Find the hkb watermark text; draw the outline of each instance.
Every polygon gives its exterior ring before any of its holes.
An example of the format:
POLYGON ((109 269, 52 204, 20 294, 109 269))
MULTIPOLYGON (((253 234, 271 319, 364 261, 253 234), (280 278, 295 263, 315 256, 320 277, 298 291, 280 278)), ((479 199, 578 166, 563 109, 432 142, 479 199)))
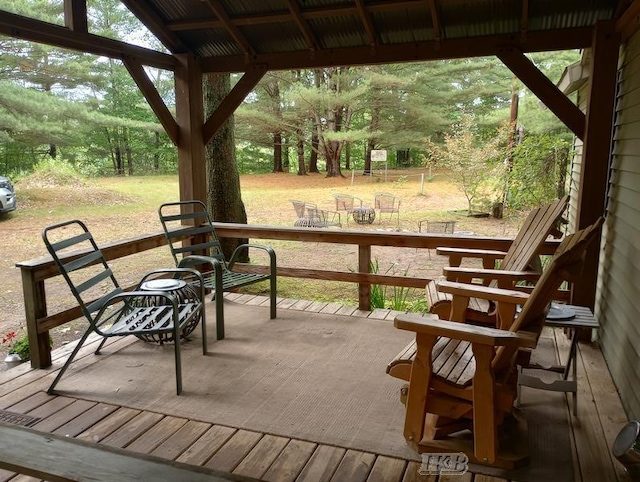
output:
POLYGON ((459 453, 425 453, 421 454, 422 458, 422 462, 418 472, 421 475, 457 474, 463 474, 467 472, 468 468, 468 456, 460 451, 459 453))

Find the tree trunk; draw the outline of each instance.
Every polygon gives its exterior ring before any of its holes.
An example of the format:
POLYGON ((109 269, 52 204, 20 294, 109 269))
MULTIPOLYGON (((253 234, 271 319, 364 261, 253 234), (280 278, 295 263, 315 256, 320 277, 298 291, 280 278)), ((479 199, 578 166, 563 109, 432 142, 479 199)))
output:
POLYGON ((304 156, 304 140, 302 136, 302 132, 299 128, 297 131, 298 138, 297 136, 297 150, 298 168, 297 175, 302 176, 307 175, 306 170, 304 156))
MULTIPOLYGON (((235 156, 234 119, 232 115, 222 126, 206 147, 207 180, 208 192, 208 207, 214 220, 217 221, 246 224, 247 220, 245 208, 241 198, 240 183, 235 156)), ((204 78, 204 91, 205 113, 207 117, 214 111, 229 92, 231 87, 230 82, 230 74, 206 74, 204 78)), ((225 256, 229 258, 234 249, 239 245, 247 242, 247 239, 221 238, 221 242, 225 256)), ((245 251, 244 260, 248 258, 245 251)))
POLYGON ((273 133, 273 151, 274 161, 273 172, 283 172, 282 159, 282 136, 280 132, 273 133))
POLYGON ((317 162, 318 158, 319 140, 318 136, 315 132, 312 136, 311 145, 311 149, 309 163, 309 173, 319 173, 317 162))
POLYGON ((134 171, 132 153, 130 144, 129 139, 129 134, 128 130, 124 130, 124 143, 127 163, 128 175, 133 177, 134 171))
POLYGON ((350 163, 351 153, 351 144, 350 142, 346 142, 345 147, 345 168, 347 171, 351 169, 350 163))
POLYGON ((154 143, 155 149, 153 157, 153 168, 155 173, 158 173, 160 169, 160 157, 159 153, 160 143, 160 136, 159 132, 154 132, 155 136, 154 143))

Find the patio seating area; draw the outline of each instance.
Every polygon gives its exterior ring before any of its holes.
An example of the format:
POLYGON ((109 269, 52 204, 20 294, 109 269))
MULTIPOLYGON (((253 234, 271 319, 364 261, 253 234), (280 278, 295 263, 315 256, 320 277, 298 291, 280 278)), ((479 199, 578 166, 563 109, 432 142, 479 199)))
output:
MULTIPOLYGON (((527 416, 538 417, 531 443, 531 463, 515 474, 474 466, 463 476, 419 476, 420 459, 405 443, 401 433, 404 408, 399 402, 400 382, 383 373, 389 356, 412 336, 393 327, 392 319, 399 313, 388 310, 362 311, 353 306, 278 298, 279 317, 273 320, 255 313, 268 313, 269 297, 228 293, 224 296, 228 320, 226 340, 209 340, 209 357, 200 355, 197 329, 194 340, 183 344, 183 371, 185 390, 180 398, 172 394, 170 379, 153 375, 171 367, 171 357, 147 357, 148 352, 171 351, 173 347, 147 343, 130 337, 108 341, 99 359, 92 353, 98 340, 92 339, 81 350, 58 388, 60 395, 50 396, 44 392, 73 347, 67 346, 54 351, 52 370, 34 370, 25 365, 0 374, 0 408, 35 418, 32 428, 83 440, 265 480, 438 481, 491 482, 541 480, 552 470, 556 480, 626 480, 623 469, 611 456, 611 444, 626 419, 599 350, 594 345, 580 344, 578 358, 578 416, 571 415, 565 394, 524 388, 521 409, 527 416), (122 369, 117 380, 104 380, 114 376, 113 366, 122 369)), ((568 354, 570 342, 560 330, 545 328, 534 355, 543 364, 568 354)), ((212 329, 215 318, 213 302, 207 301, 207 319, 212 329)), ((11 471, 0 471, 0 482, 14 477, 11 471)))

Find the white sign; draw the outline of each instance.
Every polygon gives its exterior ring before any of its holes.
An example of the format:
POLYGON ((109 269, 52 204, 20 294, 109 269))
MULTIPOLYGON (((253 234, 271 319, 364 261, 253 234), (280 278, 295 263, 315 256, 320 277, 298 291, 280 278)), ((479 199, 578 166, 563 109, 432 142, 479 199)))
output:
POLYGON ((385 150, 371 150, 371 161, 376 162, 386 162, 387 160, 387 151, 385 150))

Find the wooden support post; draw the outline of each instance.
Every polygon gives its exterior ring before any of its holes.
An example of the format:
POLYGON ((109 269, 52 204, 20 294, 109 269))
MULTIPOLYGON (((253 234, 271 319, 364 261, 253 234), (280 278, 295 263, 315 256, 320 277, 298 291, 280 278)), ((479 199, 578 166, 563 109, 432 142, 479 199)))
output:
POLYGON ((180 200, 199 200, 206 204, 207 200, 205 146, 202 135, 202 128, 204 121, 204 108, 202 78, 202 73, 196 58, 188 54, 175 55, 180 64, 175 75, 176 107, 176 120, 178 124, 178 165, 180 200))
POLYGON ((49 342, 49 332, 45 331, 41 333, 38 330, 37 320, 47 315, 45 288, 44 280, 37 281, 33 271, 23 269, 21 272, 26 321, 29 344, 30 360, 32 368, 45 368, 51 366, 51 348, 49 342))
MULTIPOLYGON (((593 39, 590 82, 590 86, 579 191, 577 203, 577 229, 582 229, 594 223, 604 212, 606 204, 607 181, 610 161, 617 75, 617 70, 620 36, 615 31, 615 24, 611 21, 599 21, 596 25, 593 39)), ((572 304, 594 308, 600 245, 599 239, 589 246, 582 274, 575 283, 572 304)))
POLYGON ((408 442, 417 445, 423 440, 425 422, 427 414, 428 392, 433 372, 432 359, 432 351, 437 339, 437 336, 420 333, 416 333, 416 343, 417 349, 416 356, 412 364, 408 394, 407 399, 404 432, 404 437, 408 442))
POLYGON ((477 344, 473 344, 472 348, 476 364, 476 369, 473 381, 473 415, 474 437, 474 456, 482 463, 492 464, 496 461, 498 450, 498 442, 495 391, 494 382, 491 365, 494 355, 494 351, 492 346, 477 344))
MULTIPOLYGON (((371 255, 371 245, 359 245, 358 251, 359 259, 358 257, 359 273, 370 273, 371 255)), ((363 311, 367 311, 371 310, 371 285, 368 283, 359 283, 358 293, 359 291, 359 309, 363 311)))

